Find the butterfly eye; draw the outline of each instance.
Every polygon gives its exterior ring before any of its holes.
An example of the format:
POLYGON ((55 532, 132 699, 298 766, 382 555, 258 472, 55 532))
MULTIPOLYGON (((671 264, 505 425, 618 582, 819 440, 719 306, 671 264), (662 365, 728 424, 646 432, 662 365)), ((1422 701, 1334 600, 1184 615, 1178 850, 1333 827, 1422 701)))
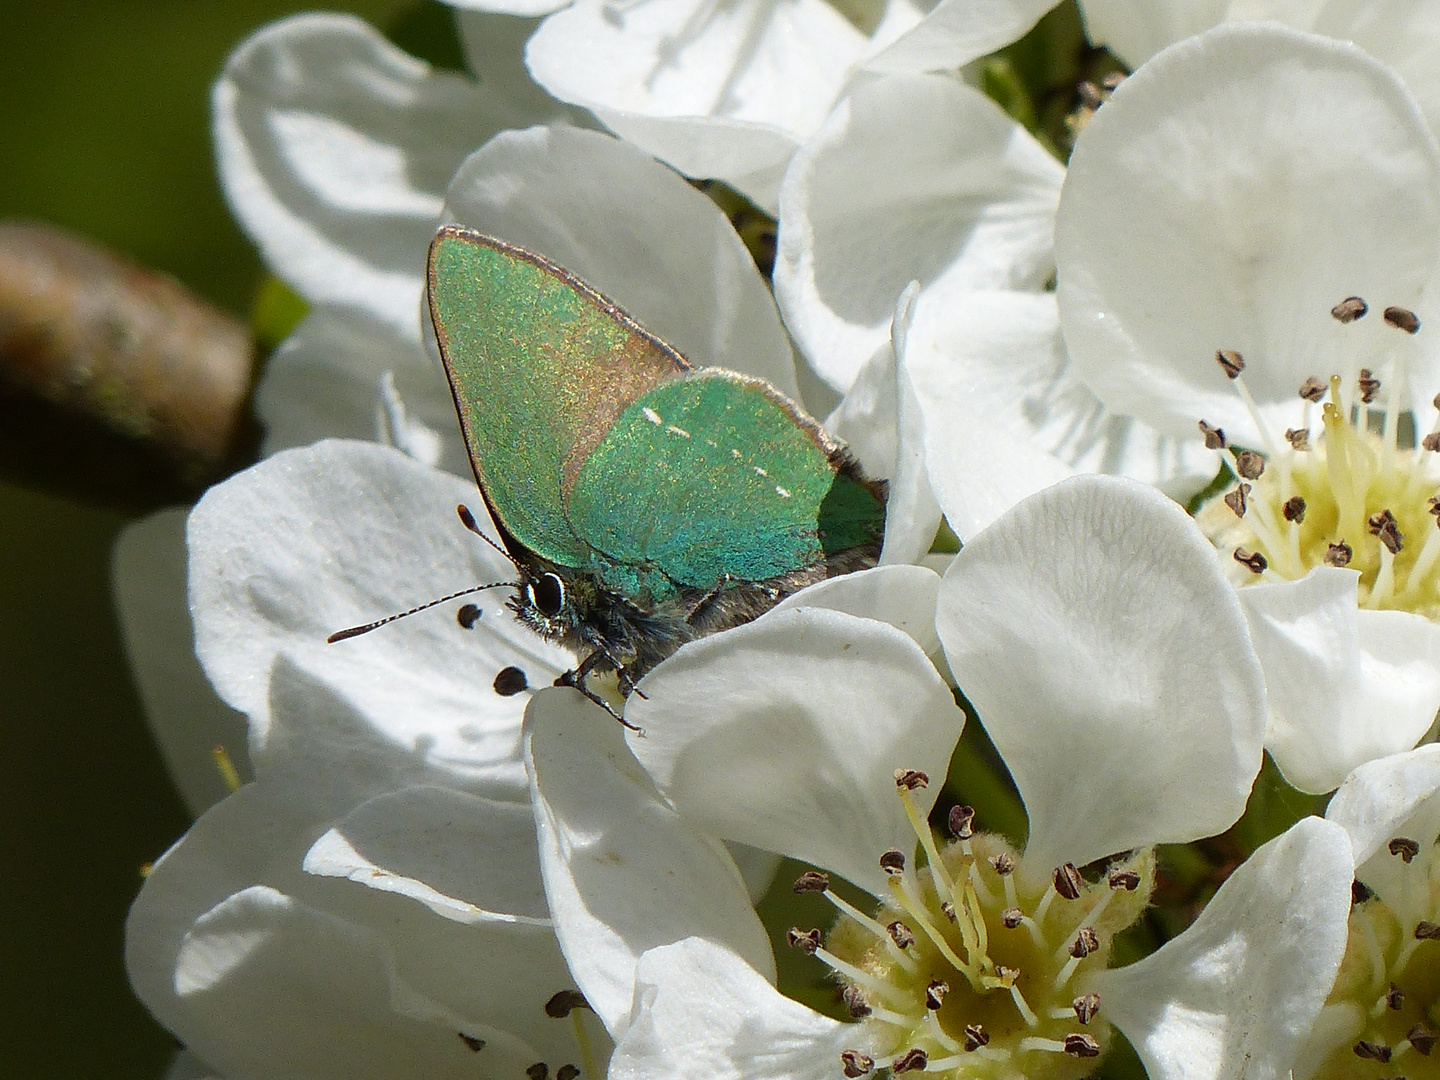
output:
POLYGON ((544 573, 529 588, 530 598, 536 609, 545 617, 552 618, 560 614, 564 604, 564 588, 561 579, 553 573, 544 573))

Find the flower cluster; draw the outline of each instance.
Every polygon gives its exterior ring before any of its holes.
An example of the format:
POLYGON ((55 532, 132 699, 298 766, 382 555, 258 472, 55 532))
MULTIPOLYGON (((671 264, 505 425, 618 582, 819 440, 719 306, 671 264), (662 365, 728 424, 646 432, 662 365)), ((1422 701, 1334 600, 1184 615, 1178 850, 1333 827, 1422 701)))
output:
POLYGON ((1440 3, 1079 3, 1086 35, 1128 70, 1081 89, 1067 161, 976 87, 983 58, 1026 34, 1052 5, 1031 0, 736 0, 453 0, 471 75, 431 68, 346 16, 306 15, 265 28, 235 50, 212 100, 221 179, 239 219, 309 312, 271 359, 257 397, 268 455, 198 503, 132 529, 117 557, 117 595, 153 726, 199 819, 148 876, 126 930, 135 991, 189 1049, 176 1074, 244 1078, 486 1077, 537 1080, 851 1080, 879 1072, 1067 1080, 1128 1067, 1155 1080, 1440 1078, 1440 749, 1430 743, 1440 689, 1440 3), (517 576, 474 483, 424 307, 425 253, 437 227, 456 222, 537 252, 591 284, 696 363, 751 375, 808 404, 890 490, 880 565, 810 584, 745 624, 689 642, 614 699, 625 727, 564 684, 578 659, 512 619, 504 592, 458 593, 517 576), (334 646, 327 636, 453 593, 456 602, 334 646), (773 270, 742 241, 735 222, 773 220, 773 270), (208 764, 218 742, 246 774, 228 794, 208 764), (1329 794, 1323 815, 1264 811, 1266 789, 1295 807, 1329 794), (176 655, 192 631, 199 667, 176 655))

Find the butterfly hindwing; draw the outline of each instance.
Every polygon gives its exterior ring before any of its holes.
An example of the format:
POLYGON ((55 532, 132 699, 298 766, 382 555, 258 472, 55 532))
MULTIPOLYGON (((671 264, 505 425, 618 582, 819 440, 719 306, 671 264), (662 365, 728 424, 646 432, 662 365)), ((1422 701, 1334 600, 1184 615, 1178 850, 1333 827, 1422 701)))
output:
POLYGON ((883 529, 883 504, 872 488, 846 471, 836 448, 794 405, 764 382, 711 368, 650 390, 629 406, 585 462, 569 501, 569 518, 576 533, 608 563, 597 568, 602 580, 642 590, 658 602, 683 588, 706 589, 721 581, 760 582, 822 563, 829 551, 874 543, 883 529))

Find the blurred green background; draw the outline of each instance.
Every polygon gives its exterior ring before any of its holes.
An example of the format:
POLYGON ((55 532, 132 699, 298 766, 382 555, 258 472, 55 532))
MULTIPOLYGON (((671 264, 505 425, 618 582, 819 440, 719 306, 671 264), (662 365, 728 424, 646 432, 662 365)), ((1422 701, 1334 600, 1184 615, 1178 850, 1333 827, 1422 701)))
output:
MULTIPOLYGON (((0 1078, 160 1078, 176 1045, 129 993, 121 959, 123 918, 140 882, 139 867, 158 856, 189 822, 151 744, 129 677, 109 599, 110 546, 126 518, 0 482, 0 838, 8 880, 0 895, 0 1078)), ((0 18, 0 218, 35 217, 73 229, 176 277, 218 305, 245 317, 261 280, 260 262, 227 211, 215 179, 208 128, 208 89, 231 48, 256 26, 312 5, 266 0, 7 0, 0 18)), ((356 0, 340 5, 386 29, 416 18, 419 0, 356 0)))

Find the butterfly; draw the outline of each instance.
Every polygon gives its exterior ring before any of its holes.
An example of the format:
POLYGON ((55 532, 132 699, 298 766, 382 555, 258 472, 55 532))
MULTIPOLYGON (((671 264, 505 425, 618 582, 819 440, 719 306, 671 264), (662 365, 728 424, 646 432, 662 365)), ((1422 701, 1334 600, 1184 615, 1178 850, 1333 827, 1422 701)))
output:
MULTIPOLYGON (((538 254, 460 226, 444 226, 430 244, 427 274, 429 310, 478 487, 519 579, 508 606, 523 624, 576 654, 578 666, 558 679, 615 713, 587 683, 589 675, 614 671, 626 696, 644 674, 688 641, 751 621, 806 584, 875 565, 884 534, 885 482, 867 479, 845 448, 767 381, 720 369, 697 367, 589 285, 538 254)), ((461 507, 462 521, 483 536, 472 515, 461 507)), ((332 636, 332 641, 372 628, 379 623, 332 636)))

